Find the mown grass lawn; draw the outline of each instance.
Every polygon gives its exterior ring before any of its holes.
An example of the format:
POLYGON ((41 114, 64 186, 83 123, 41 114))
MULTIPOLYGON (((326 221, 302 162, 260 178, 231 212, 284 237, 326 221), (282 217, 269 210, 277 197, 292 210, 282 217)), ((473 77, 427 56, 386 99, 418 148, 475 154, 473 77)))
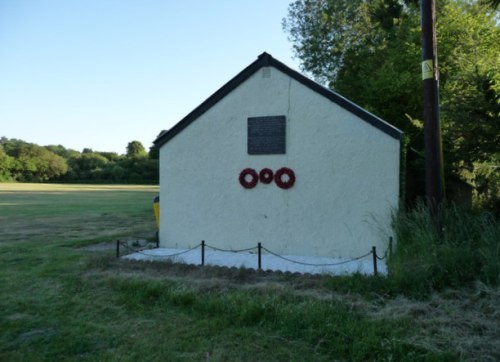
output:
POLYGON ((0 184, 0 361, 104 360, 143 361, 256 361, 419 360, 494 359, 500 355, 498 347, 498 291, 485 288, 468 291, 449 291, 420 301, 399 295, 384 295, 384 280, 357 276, 346 278, 318 277, 273 273, 259 273, 247 270, 154 263, 129 262, 115 259, 113 248, 89 252, 88 245, 111 243, 118 238, 153 237, 155 229, 152 201, 158 190, 150 186, 120 186, 0 184), (472 341, 474 345, 464 347, 462 341, 472 341), (479 318, 484 313, 493 313, 493 317, 479 318), (476 298, 472 307, 466 299, 476 298), (456 324, 466 322, 468 326, 460 328, 456 324))

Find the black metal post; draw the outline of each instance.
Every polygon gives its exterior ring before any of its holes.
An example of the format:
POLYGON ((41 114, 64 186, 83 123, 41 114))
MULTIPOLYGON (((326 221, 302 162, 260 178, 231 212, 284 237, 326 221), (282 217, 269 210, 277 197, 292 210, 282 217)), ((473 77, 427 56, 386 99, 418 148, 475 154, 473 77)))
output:
POLYGON ((119 254, 120 240, 117 240, 116 243, 116 258, 119 258, 119 254))
POLYGON ((372 247, 373 261, 374 271, 374 275, 376 275, 378 274, 377 261, 376 247, 374 246, 372 247))
POLYGON ((437 44, 435 27, 436 17, 436 7, 435 0, 421 0, 422 53, 422 69, 424 108, 424 128, 426 196, 430 212, 435 225, 439 225, 437 210, 441 204, 444 196, 443 175, 443 163, 440 124, 439 105, 439 75, 437 61, 437 44))
POLYGON ((204 266, 205 260, 205 242, 203 239, 201 242, 201 265, 204 266))
POLYGON ((262 247, 260 242, 258 242, 258 270, 261 270, 262 269, 261 256, 261 251, 262 247))
POLYGON ((393 236, 389 237, 389 257, 391 257, 393 252, 393 237, 391 237, 393 236))

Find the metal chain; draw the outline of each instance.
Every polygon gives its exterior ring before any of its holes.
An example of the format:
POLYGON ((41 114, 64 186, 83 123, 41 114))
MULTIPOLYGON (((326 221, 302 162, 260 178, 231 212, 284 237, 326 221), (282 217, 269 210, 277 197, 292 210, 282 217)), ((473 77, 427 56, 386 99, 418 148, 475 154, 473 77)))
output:
POLYGON ((205 244, 205 247, 207 247, 217 251, 225 252, 229 252, 236 253, 249 251, 257 249, 257 246, 249 248, 236 250, 223 249, 208 245, 209 244, 205 244))
POLYGON ((340 262, 334 263, 319 264, 307 263, 294 260, 287 258, 275 253, 264 247, 262 247, 262 249, 275 256, 284 260, 294 263, 309 266, 333 266, 340 265, 352 262, 363 258, 371 254, 372 254, 372 252, 368 252, 367 254, 348 260, 340 262))
POLYGON ((122 242, 119 243, 127 248, 127 250, 131 250, 135 253, 137 253, 150 257, 163 258, 167 258, 184 254, 194 250, 200 247, 202 245, 200 244, 196 245, 196 246, 178 253, 171 254, 167 255, 156 255, 144 253, 141 251, 148 250, 152 250, 150 249, 143 249, 136 251, 135 250, 122 242))

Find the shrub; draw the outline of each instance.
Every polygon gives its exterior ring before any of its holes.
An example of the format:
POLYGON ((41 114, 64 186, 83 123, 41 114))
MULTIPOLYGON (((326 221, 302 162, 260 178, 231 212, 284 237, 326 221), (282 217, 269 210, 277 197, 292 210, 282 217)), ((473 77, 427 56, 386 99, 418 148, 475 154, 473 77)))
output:
POLYGON ((490 285, 498 285, 500 278, 500 225, 493 215, 486 212, 475 213, 463 210, 451 205, 443 205, 439 211, 439 216, 442 226, 440 231, 434 227, 428 211, 424 204, 419 204, 416 208, 410 211, 400 213, 393 219, 398 242, 397 248, 389 261, 389 275, 391 284, 399 290, 414 293, 426 293, 432 290, 439 290, 445 287, 458 287, 473 281, 478 280, 490 285))

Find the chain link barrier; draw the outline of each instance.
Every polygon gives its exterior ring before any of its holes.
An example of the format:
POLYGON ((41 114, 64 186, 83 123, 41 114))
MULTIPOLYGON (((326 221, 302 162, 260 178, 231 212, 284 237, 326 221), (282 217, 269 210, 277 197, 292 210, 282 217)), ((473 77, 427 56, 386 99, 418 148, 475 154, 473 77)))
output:
POLYGON ((262 254, 261 251, 263 250, 269 254, 286 261, 295 264, 313 267, 330 267, 342 265, 357 261, 366 257, 372 254, 374 265, 374 274, 377 274, 377 269, 376 260, 383 260, 387 258, 387 251, 383 257, 377 255, 375 246, 371 251, 363 255, 351 259, 333 263, 311 263, 295 260, 278 254, 267 248, 266 248, 259 243, 257 246, 248 248, 233 250, 220 248, 213 246, 207 244, 203 241, 199 244, 189 249, 176 253, 167 255, 156 255, 143 252, 146 250, 151 250, 150 248, 146 248, 137 250, 129 246, 128 243, 117 240, 117 257, 119 257, 119 247, 122 246, 129 252, 136 253, 149 257, 166 259, 182 255, 192 251, 201 247, 202 251, 202 265, 204 265, 204 253, 205 247, 219 252, 236 253, 249 252, 257 249, 259 261, 259 270, 261 267, 261 258, 262 254))

